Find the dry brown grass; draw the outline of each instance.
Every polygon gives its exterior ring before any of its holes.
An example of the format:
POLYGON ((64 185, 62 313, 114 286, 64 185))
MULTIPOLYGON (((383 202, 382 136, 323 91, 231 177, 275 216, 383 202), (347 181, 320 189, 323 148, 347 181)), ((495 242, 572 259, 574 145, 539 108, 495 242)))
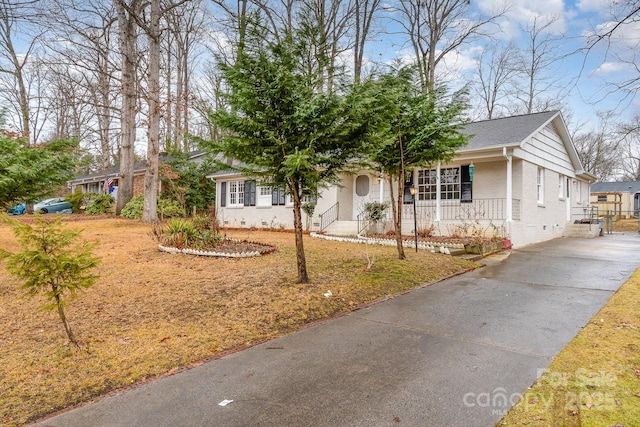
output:
MULTIPOLYGON (((18 425, 119 388, 159 375, 170 374, 183 367, 219 355, 223 352, 292 331, 310 322, 355 309, 364 303, 395 294, 475 266, 471 263, 445 255, 407 251, 408 261, 398 261, 394 247, 374 247, 304 238, 311 285, 297 285, 294 240, 291 233, 230 230, 229 237, 259 241, 277 245, 276 253, 252 259, 220 259, 161 253, 151 235, 151 226, 136 221, 112 218, 71 222, 68 226, 83 229, 83 237, 90 241, 99 240, 95 253, 102 256, 99 281, 68 306, 67 314, 83 349, 75 350, 69 345, 56 313, 39 311, 42 299, 23 299, 17 283, 0 264, 0 378, 3 388, 0 397, 0 424, 18 425), (377 259, 368 272, 366 252, 377 259), (334 294, 329 299, 322 295, 329 290, 334 294)), ((0 225, 0 248, 16 251, 11 229, 0 225)))
POLYGON ((621 219, 612 223, 612 230, 615 232, 638 232, 640 228, 639 227, 639 222, 638 218, 633 218, 629 219, 621 219))
POLYGON ((554 359, 550 366, 498 425, 503 426, 531 426, 540 427, 573 426, 590 427, 613 426, 638 426, 640 421, 640 313, 638 309, 640 302, 640 270, 637 270, 632 276, 564 349, 554 359))

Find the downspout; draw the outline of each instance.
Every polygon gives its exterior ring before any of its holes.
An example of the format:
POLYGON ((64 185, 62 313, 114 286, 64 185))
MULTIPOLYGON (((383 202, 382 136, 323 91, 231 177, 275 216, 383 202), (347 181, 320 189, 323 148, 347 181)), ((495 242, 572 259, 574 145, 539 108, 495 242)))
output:
POLYGON ((436 167, 436 210, 435 221, 440 223, 441 217, 441 175, 440 177, 441 171, 441 163, 442 162, 438 161, 436 167))
POLYGON ((378 175, 379 187, 379 203, 382 204, 383 204, 384 200, 383 201, 384 189, 384 176, 381 172, 379 176, 378 175))
POLYGON ((510 223, 513 221, 512 208, 513 210, 512 202, 513 198, 512 179, 512 154, 507 155, 507 151, 506 147, 503 147, 503 155, 507 162, 507 170, 506 193, 506 222, 510 223))

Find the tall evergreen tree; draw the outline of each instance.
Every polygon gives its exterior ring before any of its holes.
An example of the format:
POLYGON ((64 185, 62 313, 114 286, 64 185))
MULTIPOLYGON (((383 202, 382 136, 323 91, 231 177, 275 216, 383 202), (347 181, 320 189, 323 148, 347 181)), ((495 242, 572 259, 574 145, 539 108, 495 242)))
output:
POLYGON ((77 142, 69 140, 62 140, 35 146, 28 146, 28 141, 24 139, 13 138, 0 130, 0 208, 4 209, 21 202, 32 203, 43 197, 50 196, 57 186, 62 185, 74 175, 74 154, 77 147, 77 142))
POLYGON ((363 87, 350 88, 342 94, 330 93, 318 93, 322 76, 311 72, 302 65, 310 50, 305 44, 305 38, 289 33, 273 42, 265 42, 257 25, 238 49, 239 55, 234 65, 220 65, 229 90, 225 95, 231 109, 215 111, 210 119, 229 133, 221 143, 210 142, 202 144, 209 150, 243 162, 237 169, 244 174, 257 180, 260 184, 283 189, 292 197, 298 272, 298 282, 309 283, 303 244, 302 201, 305 196, 317 194, 319 188, 338 181, 338 174, 355 165, 354 160, 361 158, 371 130, 369 116, 375 100, 367 96, 363 87))
POLYGON ((418 167, 427 167, 438 161, 449 161, 458 149, 467 143, 468 137, 459 132, 464 122, 462 115, 466 107, 464 91, 456 93, 447 100, 445 88, 435 88, 425 94, 416 83, 415 68, 404 68, 396 72, 383 75, 377 81, 378 93, 377 97, 385 107, 381 109, 382 113, 376 117, 383 126, 378 136, 380 140, 378 149, 374 150, 372 160, 385 175, 390 184, 395 233, 399 259, 406 259, 402 243, 402 207, 405 190, 405 179, 418 167), (393 192, 393 182, 397 181, 397 194, 393 192))

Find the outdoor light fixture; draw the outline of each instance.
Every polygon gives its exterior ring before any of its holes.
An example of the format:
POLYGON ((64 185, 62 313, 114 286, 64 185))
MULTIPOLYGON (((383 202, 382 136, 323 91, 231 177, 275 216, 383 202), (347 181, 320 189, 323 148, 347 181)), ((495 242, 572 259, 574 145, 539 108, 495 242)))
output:
POLYGON ((418 247, 417 224, 416 211, 416 198, 417 190, 418 190, 415 186, 411 186, 409 189, 411 196, 412 194, 413 203, 414 225, 414 232, 415 250, 417 253, 418 247))
POLYGON ((469 180, 472 181, 473 181, 474 174, 475 170, 475 167, 472 161, 471 164, 469 166, 469 180))

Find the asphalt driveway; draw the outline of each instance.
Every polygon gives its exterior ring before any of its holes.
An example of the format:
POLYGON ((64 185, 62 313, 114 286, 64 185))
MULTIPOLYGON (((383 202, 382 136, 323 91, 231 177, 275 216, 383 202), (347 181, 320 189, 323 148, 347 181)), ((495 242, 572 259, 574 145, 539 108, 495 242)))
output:
POLYGON ((493 426, 550 362, 550 361, 605 303, 640 264, 640 236, 616 234, 589 240, 559 239, 514 251, 506 260, 491 263, 482 269, 426 287, 376 305, 225 357, 170 377, 166 377, 46 420, 37 425, 59 427, 112 426, 493 426), (234 401, 225 406, 218 405, 225 400, 234 401))

